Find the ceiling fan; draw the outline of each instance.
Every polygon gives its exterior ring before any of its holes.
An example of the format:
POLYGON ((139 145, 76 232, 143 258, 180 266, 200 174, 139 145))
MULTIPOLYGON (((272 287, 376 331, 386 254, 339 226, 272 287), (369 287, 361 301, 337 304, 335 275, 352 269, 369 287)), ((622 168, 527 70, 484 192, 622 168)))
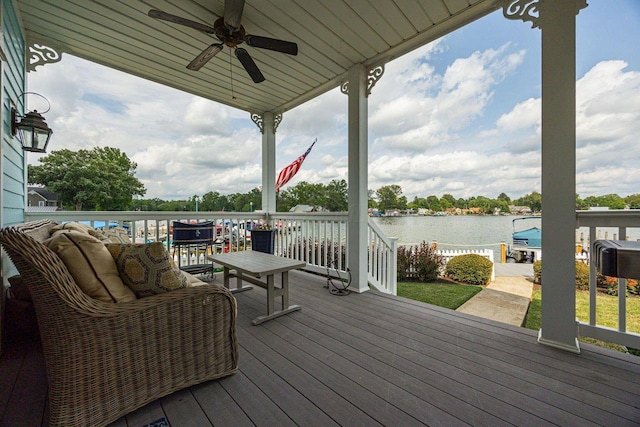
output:
POLYGON ((297 56, 298 48, 296 43, 267 37, 247 34, 241 22, 245 0, 225 0, 224 16, 219 18, 214 22, 213 27, 155 9, 148 11, 150 17, 190 27, 216 36, 222 43, 214 43, 207 47, 192 61, 187 65, 188 69, 196 71, 203 67, 207 62, 222 50, 225 45, 235 50, 235 55, 254 82, 259 83, 265 80, 265 78, 247 51, 237 46, 245 42, 248 46, 276 51, 297 56))

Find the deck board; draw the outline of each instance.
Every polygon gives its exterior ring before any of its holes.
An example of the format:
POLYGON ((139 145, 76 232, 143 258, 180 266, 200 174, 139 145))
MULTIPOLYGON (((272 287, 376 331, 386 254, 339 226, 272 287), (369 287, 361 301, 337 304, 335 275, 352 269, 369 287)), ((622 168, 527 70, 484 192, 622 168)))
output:
MULTIPOLYGON (((565 426, 613 425, 640 425, 640 358, 585 344, 581 356, 537 344, 536 332, 376 292, 338 296, 329 294, 324 277, 298 272, 290 272, 290 303, 301 305, 303 309, 256 326, 250 320, 266 312, 266 290, 259 288, 237 294, 238 308, 239 371, 234 375, 188 388, 154 402, 112 423, 111 427, 140 427, 164 417, 174 426, 207 425, 223 426, 442 425, 561 425, 565 426)), ((46 381, 41 350, 38 345, 12 347, 6 344, 0 364, 0 425, 39 425, 46 414, 46 381)))

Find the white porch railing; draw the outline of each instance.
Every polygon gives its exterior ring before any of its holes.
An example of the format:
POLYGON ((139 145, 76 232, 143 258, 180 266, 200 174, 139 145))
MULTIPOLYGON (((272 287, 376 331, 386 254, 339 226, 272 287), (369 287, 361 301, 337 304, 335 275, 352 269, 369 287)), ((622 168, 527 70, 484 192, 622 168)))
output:
MULTIPOLYGON (((280 213, 272 214, 269 219, 277 229, 282 230, 276 237, 276 254, 282 256, 307 262, 307 270, 322 274, 326 274, 345 280, 349 280, 348 264, 347 229, 348 214, 344 212, 340 213, 321 213, 280 213)), ((382 292, 396 294, 397 276, 397 239, 386 237, 375 223, 369 219, 368 226, 368 268, 367 273, 369 285, 382 292)))
POLYGON ((368 280, 371 285, 381 292, 389 293, 393 295, 397 295, 397 243, 398 239, 394 237, 386 237, 377 224, 370 218, 368 220, 368 240, 369 244, 368 253, 368 280))
MULTIPOLYGON (((78 221, 86 221, 93 227, 105 224, 128 226, 131 237, 137 242, 162 241, 170 252, 172 249, 170 233, 172 221, 194 222, 215 221, 217 237, 226 242, 222 250, 242 250, 249 246, 251 224, 260 221, 266 221, 274 225, 277 231, 275 241, 275 255, 282 256, 307 262, 306 270, 343 279, 348 279, 347 213, 279 213, 268 216, 264 213, 210 212, 103 211, 99 212, 79 211, 60 211, 43 213, 29 212, 25 213, 25 220, 29 221, 48 218, 57 222, 78 221)), ((396 272, 397 253, 395 240, 386 237, 370 219, 369 224, 369 238, 370 246, 368 268, 368 276, 370 285, 383 292, 395 294, 397 281, 396 272)), ((205 253, 199 253, 181 261, 183 265, 204 263, 205 253)))
MULTIPOLYGON (((640 331, 628 331, 627 326, 627 313, 626 280, 618 279, 618 308, 618 328, 613 328, 597 325, 597 274, 595 262, 590 262, 589 296, 589 318, 587 322, 578 321, 579 335, 615 343, 640 350, 640 331)), ((592 243, 599 238, 608 238, 626 240, 631 228, 636 236, 640 227, 640 210, 623 210, 621 211, 577 211, 576 216, 576 223, 580 231, 583 227, 588 229, 588 241, 584 243, 584 247, 589 249, 592 243)))

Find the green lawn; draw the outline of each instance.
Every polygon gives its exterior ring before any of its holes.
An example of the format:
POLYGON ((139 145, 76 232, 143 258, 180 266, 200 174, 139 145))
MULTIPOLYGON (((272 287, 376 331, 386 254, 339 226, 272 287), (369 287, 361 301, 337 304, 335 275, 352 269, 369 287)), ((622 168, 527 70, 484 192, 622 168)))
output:
MULTIPOLYGON (((618 328, 618 297, 599 293, 597 294, 596 311, 597 324, 608 327, 614 328, 618 328)), ((626 319, 628 331, 640 333, 640 297, 628 297, 626 301, 626 307, 627 315, 626 319)), ((525 327, 536 330, 540 328, 541 324, 541 290, 536 290, 533 294, 531 304, 525 322, 525 327)), ((589 295, 587 291, 576 291, 576 317, 583 322, 588 322, 589 314, 589 295)), ((614 344, 600 342, 587 338, 580 340, 587 342, 624 351, 624 349, 614 344)))
POLYGON ((465 302, 481 290, 481 286, 466 285, 438 282, 429 283, 415 282, 399 282, 397 286, 397 295, 419 301, 451 309, 456 309, 465 302))

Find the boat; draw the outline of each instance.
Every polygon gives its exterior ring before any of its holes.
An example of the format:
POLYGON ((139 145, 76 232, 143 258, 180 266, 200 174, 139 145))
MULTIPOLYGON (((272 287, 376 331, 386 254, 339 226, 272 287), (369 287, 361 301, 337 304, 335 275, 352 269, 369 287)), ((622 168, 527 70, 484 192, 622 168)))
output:
POLYGON ((541 259, 542 248, 541 245, 541 228, 536 226, 531 226, 534 224, 539 224, 541 220, 540 216, 519 217, 512 221, 513 225, 512 242, 507 249, 507 262, 514 263, 532 263, 541 259))

